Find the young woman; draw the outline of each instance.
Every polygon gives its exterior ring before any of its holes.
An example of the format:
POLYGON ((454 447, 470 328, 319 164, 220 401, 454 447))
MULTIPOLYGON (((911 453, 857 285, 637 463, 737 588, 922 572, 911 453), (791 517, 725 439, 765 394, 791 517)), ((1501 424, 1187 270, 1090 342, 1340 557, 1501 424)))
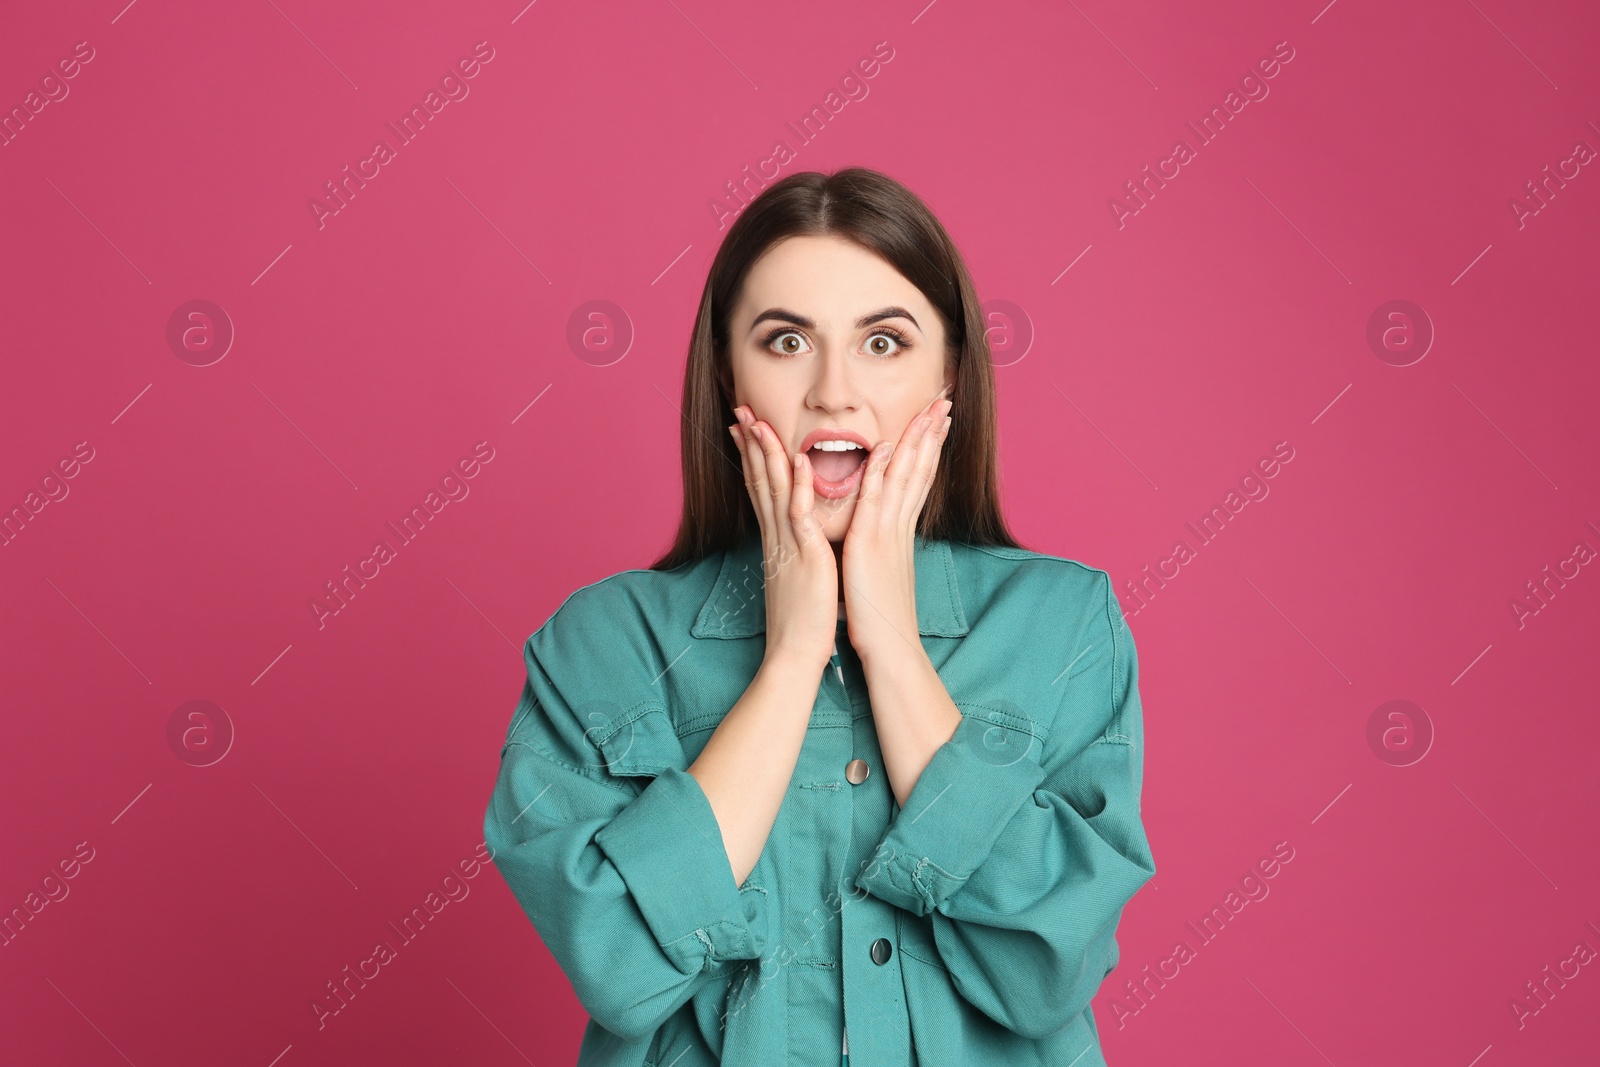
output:
POLYGON ((1090 1000, 1119 957, 1115 933, 1124 905, 1156 871, 1140 819, 1143 729, 1134 644, 1104 570, 1021 547, 1006 530, 998 505, 995 383, 976 292, 948 234, 916 195, 881 173, 858 168, 791 175, 767 189, 732 225, 711 267, 693 330, 682 397, 683 511, 674 546, 648 569, 627 570, 572 592, 524 646, 527 681, 511 723, 484 828, 498 867, 590 1015, 579 1067, 848 1066, 879 1067, 1103 1063, 1090 1000))

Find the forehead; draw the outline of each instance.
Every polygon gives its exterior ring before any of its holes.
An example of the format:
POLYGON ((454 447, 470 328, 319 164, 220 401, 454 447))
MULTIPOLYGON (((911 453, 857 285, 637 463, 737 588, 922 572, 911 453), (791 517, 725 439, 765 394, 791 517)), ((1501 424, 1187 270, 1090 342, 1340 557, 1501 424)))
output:
POLYGON ((890 304, 904 306, 925 324, 933 319, 933 308, 920 291, 887 260, 858 244, 839 237, 806 235, 788 238, 771 247, 757 260, 746 276, 734 312, 736 329, 744 327, 759 311, 777 305, 817 319, 823 328, 842 328, 862 313, 890 304))

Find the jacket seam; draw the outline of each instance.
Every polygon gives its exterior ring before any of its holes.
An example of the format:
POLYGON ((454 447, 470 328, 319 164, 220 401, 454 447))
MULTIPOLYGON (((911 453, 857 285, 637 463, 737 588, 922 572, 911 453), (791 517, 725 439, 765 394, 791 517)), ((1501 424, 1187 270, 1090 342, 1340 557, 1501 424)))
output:
MULTIPOLYGON (((845 714, 842 708, 822 708, 814 710, 813 718, 808 725, 808 730, 851 729, 856 721, 871 714, 870 709, 862 704, 853 703, 849 713, 850 721, 830 721, 828 716, 845 714)), ((686 720, 678 727, 680 741, 693 734, 713 729, 723 721, 725 714, 719 716, 714 713, 707 713, 686 720)))
POLYGON ((676 573, 704 561, 705 557, 697 560, 688 560, 678 566, 667 571, 658 571, 647 567, 626 569, 606 576, 572 590, 562 600, 551 614, 524 642, 524 648, 548 626, 574 598, 587 591, 604 585, 616 579, 635 574, 655 575, 676 573))
POLYGON ((1051 730, 1050 724, 1041 723, 1025 713, 1020 714, 979 701, 955 701, 959 710, 972 709, 978 713, 975 717, 1003 727, 1022 729, 1043 746, 1047 744, 1051 730))
POLYGON ((664 710, 665 706, 660 700, 654 699, 638 700, 605 724, 610 728, 603 737, 595 735, 592 742, 601 747, 624 728, 643 718, 653 710, 659 708, 664 710))
MULTIPOLYGON (((954 627, 959 629, 960 625, 965 622, 965 614, 964 605, 961 600, 955 572, 955 565, 953 551, 947 551, 944 556, 944 579, 949 601, 952 606, 951 616, 949 621, 954 627)), ((970 622, 967 628, 970 633, 970 622)))
POLYGON ((1120 614, 1112 614, 1116 609, 1109 574, 1105 578, 1106 602, 1106 616, 1112 644, 1111 671, 1111 712, 1107 727, 1103 735, 1104 739, 1121 738, 1123 743, 1131 743, 1122 730, 1122 695, 1118 693, 1121 677, 1121 659, 1125 652, 1119 631, 1121 621, 1120 614))
POLYGON ((580 775, 589 780, 630 797, 638 795, 632 789, 617 783, 588 769, 575 765, 529 741, 514 740, 506 743, 502 751, 502 759, 505 752, 514 746, 526 748, 545 761, 580 775))
POLYGON ((1060 556, 1029 549, 1011 549, 1007 546, 982 545, 962 542, 965 546, 995 557, 1010 560, 1038 560, 1069 564, 1092 574, 1106 574, 1103 568, 1099 568, 1069 557, 1060 556))
POLYGON ((923 955, 906 947, 903 940, 899 946, 899 951, 904 955, 944 971, 948 972, 949 968, 945 966, 940 962, 923 955))

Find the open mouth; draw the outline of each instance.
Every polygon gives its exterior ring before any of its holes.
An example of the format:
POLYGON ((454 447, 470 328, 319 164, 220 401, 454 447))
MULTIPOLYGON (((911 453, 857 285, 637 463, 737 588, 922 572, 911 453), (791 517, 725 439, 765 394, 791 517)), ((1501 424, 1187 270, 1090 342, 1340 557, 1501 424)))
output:
POLYGON ((807 457, 814 474, 814 490, 818 495, 832 499, 845 497, 858 487, 868 453, 858 445, 847 443, 847 447, 836 449, 825 449, 820 444, 808 450, 807 457))

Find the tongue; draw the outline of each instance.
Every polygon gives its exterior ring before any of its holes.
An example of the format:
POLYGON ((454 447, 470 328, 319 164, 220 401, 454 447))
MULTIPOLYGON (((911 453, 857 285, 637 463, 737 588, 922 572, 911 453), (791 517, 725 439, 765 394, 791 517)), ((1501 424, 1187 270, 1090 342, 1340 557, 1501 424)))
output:
POLYGON ((811 449, 808 457, 815 472, 828 482, 836 483, 844 481, 860 466, 864 458, 864 451, 860 449, 853 449, 841 452, 811 449))

